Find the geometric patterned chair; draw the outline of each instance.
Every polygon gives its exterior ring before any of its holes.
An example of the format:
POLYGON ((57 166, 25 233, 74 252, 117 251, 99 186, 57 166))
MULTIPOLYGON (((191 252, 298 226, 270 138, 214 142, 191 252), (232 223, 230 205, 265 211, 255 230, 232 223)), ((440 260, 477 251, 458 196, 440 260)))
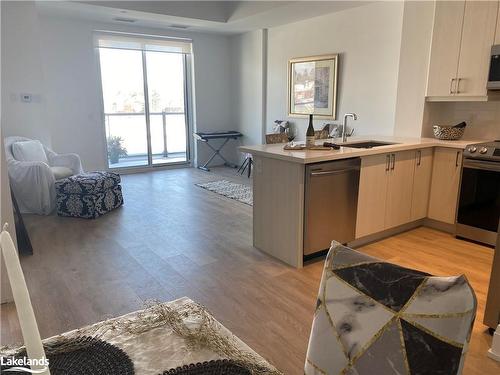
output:
POLYGON ((93 219, 97 218, 114 209, 120 207, 123 203, 123 198, 120 184, 121 180, 118 174, 110 172, 89 172, 69 177, 56 182, 55 186, 56 188, 57 214, 60 216, 66 216, 93 219))
POLYGON ((363 375, 374 374, 460 374, 475 317, 477 304, 475 295, 465 276, 449 277, 437 277, 381 261, 346 247, 334 241, 325 262, 309 344, 305 366, 305 375, 322 374, 336 375, 341 374, 363 375))

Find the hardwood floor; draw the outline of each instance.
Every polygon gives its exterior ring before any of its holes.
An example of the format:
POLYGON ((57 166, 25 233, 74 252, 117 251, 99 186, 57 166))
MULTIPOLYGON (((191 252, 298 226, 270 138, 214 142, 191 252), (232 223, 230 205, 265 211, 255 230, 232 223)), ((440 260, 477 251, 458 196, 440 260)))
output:
MULTIPOLYGON (((224 325, 286 374, 303 374, 303 366, 323 260, 314 261, 298 271, 252 248, 252 207, 196 187, 195 183, 227 178, 245 183, 251 181, 234 175, 235 171, 223 168, 209 174, 192 168, 123 176, 125 206, 97 220, 86 220, 51 217, 27 216, 26 220, 35 252, 34 256, 21 258, 42 336, 46 337, 109 317, 123 314, 140 308, 145 301, 152 298, 164 301, 187 296, 207 306, 224 325)), ((426 228, 420 228, 361 248, 366 253, 392 262, 438 275, 466 274, 477 294, 479 307, 464 374, 498 374, 500 365, 485 356, 491 340, 482 323, 483 314, 493 250, 474 244, 458 240, 447 234, 426 228)), ((22 341, 13 304, 1 305, 1 343, 6 344, 22 341)))

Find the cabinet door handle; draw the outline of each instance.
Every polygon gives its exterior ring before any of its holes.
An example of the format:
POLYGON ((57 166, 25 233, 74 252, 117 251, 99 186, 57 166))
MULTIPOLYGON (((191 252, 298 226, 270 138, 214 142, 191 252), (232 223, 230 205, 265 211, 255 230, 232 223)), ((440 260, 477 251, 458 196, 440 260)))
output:
POLYGON ((387 154, 386 157, 386 166, 385 170, 386 172, 390 170, 390 158, 391 158, 390 154, 387 154))
POLYGON ((395 168, 395 154, 392 154, 392 163, 391 170, 394 170, 395 168))
POLYGON ((450 94, 454 94, 455 92, 453 90, 453 83, 456 79, 457 78, 452 78, 450 82, 450 94))
POLYGON ((458 78, 456 88, 456 94, 460 94, 461 93, 460 88, 460 83, 462 79, 463 78, 458 78))
POLYGON ((456 158, 456 167, 459 167, 459 157, 461 153, 460 151, 457 151, 456 158))
POLYGON ((421 164, 421 150, 417 150, 417 166, 420 166, 421 164))
POLYGON ((352 167, 354 168, 349 168, 337 170, 327 171, 314 171, 310 173, 310 176, 314 177, 323 176, 327 176, 341 174, 355 171, 359 171, 359 167, 352 167))

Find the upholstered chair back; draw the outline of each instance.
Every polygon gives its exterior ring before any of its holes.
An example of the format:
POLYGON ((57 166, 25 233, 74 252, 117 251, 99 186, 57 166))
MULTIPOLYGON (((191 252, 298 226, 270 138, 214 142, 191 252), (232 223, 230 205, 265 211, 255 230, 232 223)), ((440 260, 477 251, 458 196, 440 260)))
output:
POLYGON ((305 366, 305 375, 322 374, 334 375, 347 374, 365 375, 414 374, 460 374, 471 333, 477 306, 475 295, 465 276, 437 277, 382 261, 333 242, 325 262, 309 344, 305 366))

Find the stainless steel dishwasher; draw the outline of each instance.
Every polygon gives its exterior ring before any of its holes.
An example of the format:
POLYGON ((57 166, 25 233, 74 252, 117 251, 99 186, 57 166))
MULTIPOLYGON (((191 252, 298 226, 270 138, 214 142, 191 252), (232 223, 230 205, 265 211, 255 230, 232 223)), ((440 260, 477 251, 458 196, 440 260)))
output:
POLYGON ((344 244, 355 239, 356 219, 359 181, 361 158, 352 158, 341 160, 307 165, 305 169, 305 205, 304 238, 304 257, 329 248, 332 239, 344 244))

